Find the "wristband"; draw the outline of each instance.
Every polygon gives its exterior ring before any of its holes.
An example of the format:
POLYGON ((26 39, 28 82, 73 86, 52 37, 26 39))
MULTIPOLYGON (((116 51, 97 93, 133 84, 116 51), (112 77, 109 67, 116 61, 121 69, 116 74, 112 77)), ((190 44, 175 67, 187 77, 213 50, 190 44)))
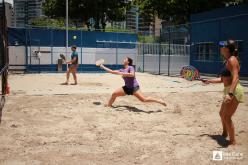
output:
POLYGON ((227 94, 231 97, 233 97, 235 95, 231 92, 230 92, 227 94))

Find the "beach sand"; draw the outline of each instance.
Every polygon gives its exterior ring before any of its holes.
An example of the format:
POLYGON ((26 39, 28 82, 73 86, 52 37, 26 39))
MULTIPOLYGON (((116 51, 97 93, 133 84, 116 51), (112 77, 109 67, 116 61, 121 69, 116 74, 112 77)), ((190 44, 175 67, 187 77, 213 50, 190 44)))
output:
POLYGON ((79 85, 75 86, 70 85, 66 86, 60 85, 65 79, 65 74, 12 74, 9 78, 11 94, 7 96, 0 127, 0 164, 85 164, 89 165, 136 164, 158 165, 171 164, 239 164, 248 165, 248 159, 248 87, 243 87, 246 93, 245 102, 240 104, 233 118, 235 126, 237 145, 227 147, 226 142, 220 135, 222 131, 222 127, 219 115, 219 111, 223 95, 223 84, 204 85, 198 81, 189 82, 181 78, 154 75, 143 73, 137 73, 137 78, 141 86, 141 90, 145 95, 165 100, 169 106, 165 107, 158 104, 143 103, 131 96, 117 98, 113 108, 103 107, 113 91, 123 85, 123 80, 118 76, 107 74, 78 74, 79 85), (223 151, 223 161, 213 161, 213 151, 223 151), (239 157, 230 157, 230 154, 239 155, 239 157))

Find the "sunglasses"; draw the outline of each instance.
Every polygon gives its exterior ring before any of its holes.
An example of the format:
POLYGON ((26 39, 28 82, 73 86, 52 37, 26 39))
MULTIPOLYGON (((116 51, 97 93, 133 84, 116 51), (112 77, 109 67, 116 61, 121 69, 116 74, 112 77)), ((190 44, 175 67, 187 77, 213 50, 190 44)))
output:
POLYGON ((228 42, 226 41, 220 41, 219 44, 220 48, 221 46, 222 48, 227 46, 228 44, 228 42))

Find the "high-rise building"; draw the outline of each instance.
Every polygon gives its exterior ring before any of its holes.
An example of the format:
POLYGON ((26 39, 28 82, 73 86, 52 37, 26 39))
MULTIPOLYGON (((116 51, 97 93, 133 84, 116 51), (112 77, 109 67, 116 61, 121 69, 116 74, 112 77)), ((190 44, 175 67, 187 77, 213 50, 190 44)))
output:
POLYGON ((142 16, 139 12, 138 8, 136 7, 132 7, 127 13, 126 25, 127 29, 130 29, 144 35, 153 35, 160 36, 161 22, 161 21, 158 17, 154 16, 154 18, 146 19, 145 20, 145 16, 142 16), (146 21, 148 20, 153 20, 151 21, 146 21))
POLYGON ((126 12, 126 21, 125 19, 126 25, 126 29, 133 31, 137 31, 136 32, 138 31, 139 24, 138 26, 139 21, 140 17, 139 19, 138 11, 137 7, 133 6, 131 9, 126 12))
MULTIPOLYGON (((126 11, 126 19, 123 21, 119 22, 115 22, 115 21, 111 23, 112 28, 124 29, 125 30, 136 31, 136 8, 132 7, 130 10, 126 11)), ((129 3, 133 0, 120 0, 124 3, 129 3)))
MULTIPOLYGON (((7 23, 7 26, 10 27, 11 25, 13 13, 13 5, 7 1, 5 3, 5 15, 7 23)), ((4 11, 3 7, 3 3, 2 2, 4 1, 0 2, 0 14, 2 17, 3 13, 3 9, 4 11)))
MULTIPOLYGON (((132 31, 143 34, 144 35, 153 35, 160 36, 161 22, 161 20, 156 17, 155 17, 149 20, 154 20, 151 22, 146 22, 147 18, 146 20, 142 15, 140 15, 138 7, 134 6, 133 6, 127 11, 126 12, 126 17, 125 21, 119 22, 113 22, 112 25, 113 28, 117 28, 124 29, 130 31, 132 31)), ((125 2, 129 2, 133 0, 131 0, 122 0, 125 2)))
POLYGON ((25 26, 30 24, 32 20, 33 19, 43 16, 42 7, 42 2, 43 4, 44 0, 14 0, 14 12, 12 24, 15 27, 25 27, 25 26))

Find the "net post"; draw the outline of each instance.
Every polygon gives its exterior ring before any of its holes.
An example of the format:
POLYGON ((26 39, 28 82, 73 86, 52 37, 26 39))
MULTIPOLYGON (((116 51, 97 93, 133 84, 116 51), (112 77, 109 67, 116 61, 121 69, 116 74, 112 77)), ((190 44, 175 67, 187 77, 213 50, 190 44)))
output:
POLYGON ((170 61, 171 49, 171 45, 170 40, 171 42, 171 35, 170 37, 171 33, 170 35, 171 31, 170 27, 171 29, 171 27, 169 25, 169 34, 168 39, 169 37, 169 42, 168 46, 169 48, 168 61, 168 76, 170 76, 170 61))
POLYGON ((161 30, 160 28, 160 33, 159 46, 159 76, 161 73, 161 30))
MULTIPOLYGON (((50 39, 51 43, 50 41, 51 53, 51 65, 53 65, 53 59, 54 61, 53 56, 53 30, 51 26, 50 28, 50 37, 51 35, 50 39)), ((52 72, 52 68, 51 66, 51 70, 52 72)))
POLYGON ((83 38, 82 28, 80 31, 80 40, 81 38, 80 42, 81 56, 81 61, 80 59, 81 65, 81 67, 79 64, 80 68, 81 73, 82 71, 82 65, 83 59, 82 61, 83 56, 83 52, 82 54, 83 48, 82 49, 83 45, 83 41, 82 36, 83 38))
POLYGON ((145 58, 144 47, 144 43, 142 43, 142 53, 143 61, 142 59, 143 65, 143 74, 145 71, 145 58))

